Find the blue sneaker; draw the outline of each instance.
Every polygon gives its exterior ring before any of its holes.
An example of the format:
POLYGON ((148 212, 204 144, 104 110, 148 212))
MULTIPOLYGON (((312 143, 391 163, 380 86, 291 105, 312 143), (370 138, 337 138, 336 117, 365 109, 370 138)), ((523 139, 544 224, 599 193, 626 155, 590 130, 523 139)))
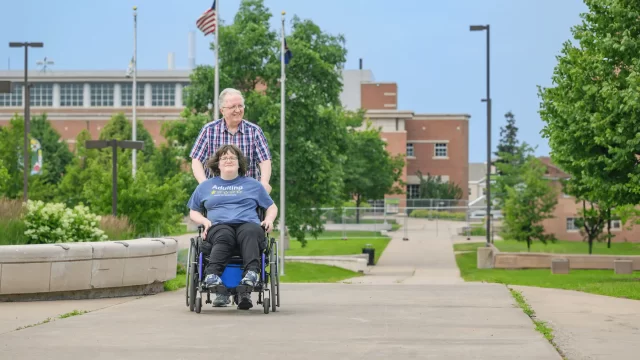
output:
POLYGON ((214 286, 223 284, 221 279, 218 275, 212 274, 208 275, 207 275, 204 281, 204 282, 206 286, 214 286))
POLYGON ((241 284, 244 285, 255 286, 258 280, 258 275, 256 272, 252 271, 248 271, 244 277, 241 281, 241 284))

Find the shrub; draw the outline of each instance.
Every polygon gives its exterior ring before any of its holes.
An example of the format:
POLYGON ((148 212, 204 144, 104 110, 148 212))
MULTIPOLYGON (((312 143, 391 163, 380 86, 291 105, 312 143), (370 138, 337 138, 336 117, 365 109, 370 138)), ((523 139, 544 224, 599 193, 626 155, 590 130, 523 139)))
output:
POLYGON ((109 240, 124 240, 133 239, 135 236, 135 232, 133 227, 130 223, 128 217, 124 216, 115 217, 112 215, 102 216, 100 223, 100 229, 104 231, 107 236, 109 240))
POLYGON ((22 219, 24 211, 21 200, 0 199, 0 245, 10 245, 23 244, 27 242, 27 239, 24 233, 25 231, 25 225, 22 219))
POLYGON ((88 208, 82 205, 78 205, 72 209, 68 208, 63 203, 45 203, 41 201, 28 201, 27 206, 27 211, 24 222, 27 229, 24 234, 28 237, 27 243, 33 244, 67 242, 105 241, 108 238, 98 226, 102 217, 90 213, 88 208))

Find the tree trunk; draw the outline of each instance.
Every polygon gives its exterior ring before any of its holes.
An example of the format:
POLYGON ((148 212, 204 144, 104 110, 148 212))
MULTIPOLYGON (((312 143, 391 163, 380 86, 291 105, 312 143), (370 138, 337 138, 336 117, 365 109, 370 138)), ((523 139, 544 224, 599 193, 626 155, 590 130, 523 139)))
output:
POLYGON ((356 224, 359 224, 360 216, 360 208, 361 198, 360 194, 357 194, 356 197, 356 224))
POLYGON ((607 247, 610 248, 611 248, 611 210, 610 207, 607 211, 607 235, 608 233, 607 240, 607 247))
POLYGON ((593 241, 593 239, 590 235, 589 238, 589 255, 593 254, 592 253, 593 241))
POLYGON ((531 241, 528 237, 527 239, 527 242, 528 252, 530 252, 531 241))

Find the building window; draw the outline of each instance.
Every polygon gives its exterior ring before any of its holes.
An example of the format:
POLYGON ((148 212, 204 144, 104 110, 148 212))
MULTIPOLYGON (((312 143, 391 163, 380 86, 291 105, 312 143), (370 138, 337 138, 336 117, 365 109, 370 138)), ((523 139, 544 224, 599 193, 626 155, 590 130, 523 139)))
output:
MULTIPOLYGON (((132 83, 122 83, 121 86, 121 106, 126 107, 132 106, 132 87, 133 87, 132 83)), ((136 99, 136 107, 140 106, 144 106, 145 85, 141 83, 136 83, 136 90, 137 94, 136 99)))
POLYGON ((407 198, 410 199, 415 199, 420 197, 420 189, 418 184, 409 184, 411 185, 407 185, 407 198))
POLYGON ((167 106, 175 106, 175 84, 167 83, 153 83, 152 86, 152 106, 160 106, 158 107, 167 106))
POLYGON ((611 229, 614 230, 620 230, 622 229, 622 225, 621 220, 611 220, 611 229))
POLYGON ((406 150, 406 155, 411 157, 415 156, 414 153, 414 144, 412 143, 407 143, 406 150))
POLYGON ((17 107, 22 106, 22 95, 23 85, 14 83, 12 86, 12 92, 5 94, 0 94, 0 107, 17 107))
POLYGON ((110 83, 95 83, 91 85, 91 106, 102 107, 113 107, 114 101, 114 85, 110 83))
POLYGON ((30 92, 30 106, 50 107, 53 106, 53 83, 36 83, 32 84, 30 92))
POLYGON ((567 218, 566 223, 566 227, 567 231, 574 231, 579 230, 575 222, 576 219, 574 218, 567 218))
POLYGON ((75 106, 83 106, 84 85, 80 83, 60 83, 60 106, 64 106, 68 107, 75 106))
POLYGON ((434 156, 437 157, 447 157, 448 155, 447 143, 436 143, 434 149, 435 149, 435 153, 434 156))

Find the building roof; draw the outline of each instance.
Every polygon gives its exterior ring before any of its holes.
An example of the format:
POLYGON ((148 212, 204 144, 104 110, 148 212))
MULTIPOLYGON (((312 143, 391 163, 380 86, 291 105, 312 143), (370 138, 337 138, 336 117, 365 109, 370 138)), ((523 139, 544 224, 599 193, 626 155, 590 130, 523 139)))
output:
POLYGON ((486 176, 486 163, 469 163, 469 181, 478 181, 482 179, 486 176))

